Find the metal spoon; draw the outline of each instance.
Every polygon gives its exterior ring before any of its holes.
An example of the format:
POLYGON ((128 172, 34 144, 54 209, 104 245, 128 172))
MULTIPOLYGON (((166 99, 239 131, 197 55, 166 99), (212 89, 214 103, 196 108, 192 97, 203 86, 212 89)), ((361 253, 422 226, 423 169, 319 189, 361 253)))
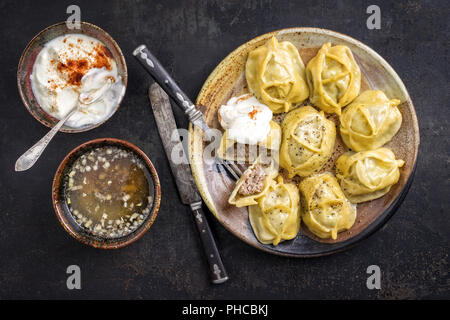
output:
POLYGON ((93 103, 103 96, 104 93, 110 88, 112 84, 112 80, 108 79, 104 85, 99 89, 93 92, 86 94, 81 94, 77 105, 62 119, 42 138, 34 145, 29 149, 20 157, 18 159, 15 164, 15 171, 23 171, 27 170, 32 167, 39 158, 49 143, 55 135, 68 119, 79 109, 82 104, 85 105, 91 104, 93 103))

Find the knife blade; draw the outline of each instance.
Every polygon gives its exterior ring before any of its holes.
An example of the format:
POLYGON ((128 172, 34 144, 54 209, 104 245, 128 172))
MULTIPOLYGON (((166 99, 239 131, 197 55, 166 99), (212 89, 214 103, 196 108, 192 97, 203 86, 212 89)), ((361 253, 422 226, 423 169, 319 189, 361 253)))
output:
POLYGON ((189 98, 179 87, 173 78, 168 73, 158 60, 143 43, 133 51, 133 55, 141 64, 144 68, 162 88, 165 92, 169 94, 176 104, 188 115, 189 119, 193 124, 201 129, 206 135, 208 138, 210 135, 209 128, 201 111, 197 109, 189 98))
POLYGON ((190 205, 192 203, 197 202, 202 200, 200 195, 197 190, 187 158, 181 159, 175 163, 172 160, 172 153, 177 147, 182 146, 178 133, 176 123, 172 111, 169 98, 165 92, 156 84, 153 84, 150 88, 149 95, 159 134, 162 141, 167 158, 170 164, 171 170, 175 179, 176 183, 182 203, 190 205))
POLYGON ((182 202, 189 205, 193 214, 203 245, 209 265, 212 282, 216 284, 222 283, 228 280, 228 276, 224 267, 213 236, 205 215, 202 209, 202 201, 197 189, 187 158, 175 161, 172 158, 172 151, 178 146, 182 146, 168 96, 158 84, 154 83, 150 87, 149 92, 149 96, 159 134, 163 144, 182 202))

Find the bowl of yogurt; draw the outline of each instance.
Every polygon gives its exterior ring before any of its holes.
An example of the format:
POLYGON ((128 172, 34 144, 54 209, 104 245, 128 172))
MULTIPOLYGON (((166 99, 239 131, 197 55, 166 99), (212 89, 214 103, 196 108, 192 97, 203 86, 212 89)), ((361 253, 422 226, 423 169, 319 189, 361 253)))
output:
POLYGON ((81 28, 72 30, 67 27, 65 22, 61 22, 45 29, 33 38, 25 49, 19 63, 17 77, 19 92, 24 103, 30 113, 39 121, 48 127, 52 127, 75 107, 79 104, 79 108, 66 122, 60 131, 72 133, 86 131, 97 127, 109 119, 119 107, 124 97, 127 84, 127 69, 125 60, 120 48, 111 36, 100 28, 90 23, 81 22, 81 28), (98 95, 98 99, 89 104, 82 104, 83 97, 98 95))

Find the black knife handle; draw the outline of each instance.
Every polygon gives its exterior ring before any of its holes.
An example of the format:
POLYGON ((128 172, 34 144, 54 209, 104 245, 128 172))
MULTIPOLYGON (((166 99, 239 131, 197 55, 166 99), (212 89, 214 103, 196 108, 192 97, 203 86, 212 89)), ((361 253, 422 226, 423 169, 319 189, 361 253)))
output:
POLYGON ((201 115, 201 113, 195 106, 186 94, 182 91, 174 80, 158 60, 148 49, 145 45, 141 45, 133 51, 133 54, 145 69, 163 89, 177 104, 181 108, 182 108, 192 122, 197 117, 201 115))
POLYGON ((214 239, 213 235, 211 231, 205 215, 201 207, 201 202, 191 204, 191 208, 200 236, 207 259, 209 264, 212 283, 217 284, 223 283, 228 280, 228 276, 222 261, 214 239))

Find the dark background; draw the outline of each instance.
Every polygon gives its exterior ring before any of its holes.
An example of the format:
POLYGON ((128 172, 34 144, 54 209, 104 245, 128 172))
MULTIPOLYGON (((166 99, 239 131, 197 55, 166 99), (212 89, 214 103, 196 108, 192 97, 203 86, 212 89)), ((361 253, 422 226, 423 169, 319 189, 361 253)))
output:
MULTIPOLYGON (((0 298, 128 298, 132 299, 215 298, 289 299, 344 298, 450 298, 449 255, 449 119, 449 10, 446 1, 225 1, 7 1, 1 0, 0 105, 0 298), (233 49, 256 36, 277 29, 296 26, 322 27, 347 34, 369 45, 388 61, 402 78, 415 104, 420 126, 421 142, 415 180, 403 204, 391 220, 378 232, 352 249, 332 256, 305 260, 284 258, 261 252, 240 241, 227 231, 209 214, 209 220, 231 280, 217 287, 209 283, 207 268, 190 212, 180 202, 160 141, 146 93, 151 79, 132 57, 133 48, 145 42, 193 100, 210 72, 233 49), (127 60, 129 75, 127 94, 119 110, 107 123, 92 131, 76 134, 58 134, 34 167, 23 173, 14 173, 14 163, 23 152, 49 130, 30 115, 22 103, 16 85, 17 65, 22 51, 33 36, 46 27, 67 18, 66 9, 70 3, 81 7, 83 21, 94 23, 104 29, 118 42, 127 60), (114 137, 128 140, 143 149, 153 161, 160 176, 163 197, 159 214, 152 228, 143 238, 128 247, 114 251, 101 251, 80 244, 67 234, 56 219, 51 202, 51 182, 57 166, 68 152, 83 142, 97 137, 114 137), (82 290, 66 289, 66 268, 72 264, 80 265, 82 273, 82 290), (366 8, 372 4, 381 6, 382 30, 368 30, 366 8), (373 264, 379 265, 382 272, 381 290, 368 290, 366 268, 373 264)), ((187 127, 187 121, 178 109, 174 109, 179 127, 187 127)))

